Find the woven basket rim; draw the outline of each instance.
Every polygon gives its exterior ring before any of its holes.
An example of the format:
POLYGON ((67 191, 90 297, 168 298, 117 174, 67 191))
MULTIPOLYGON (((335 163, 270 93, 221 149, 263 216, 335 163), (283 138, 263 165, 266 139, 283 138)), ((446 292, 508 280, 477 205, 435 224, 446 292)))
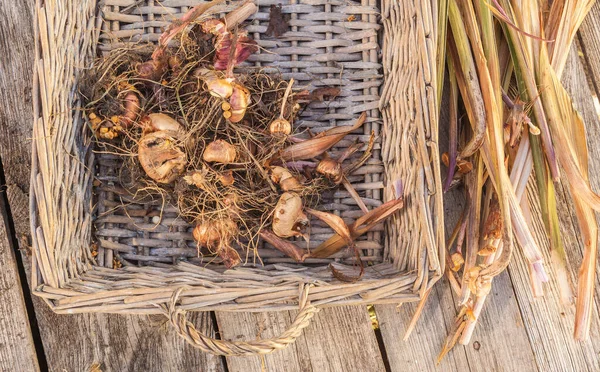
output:
MULTIPOLYGON (((81 255, 60 261, 62 266, 58 269, 56 257, 66 255, 61 245, 51 246, 47 243, 50 226, 57 242, 81 246, 89 236, 92 215, 83 212, 73 216, 77 222, 67 221, 67 215, 56 210, 88 199, 90 190, 84 187, 94 178, 88 173, 94 161, 68 146, 84 138, 85 125, 79 115, 56 115, 74 108, 57 109, 60 104, 76 102, 74 83, 60 85, 54 76, 67 70, 72 72, 93 54, 100 34, 101 22, 95 0, 82 1, 80 12, 72 15, 73 23, 79 26, 77 30, 65 31, 64 40, 76 39, 62 49, 54 45, 49 30, 54 22, 61 22, 54 13, 60 0, 49 0, 36 6, 37 16, 33 100, 35 117, 33 138, 30 213, 34 252, 32 260, 32 292, 43 298, 55 313, 83 313, 90 312, 144 314, 164 313, 159 307, 168 303, 176 290, 183 288, 180 299, 181 308, 186 310, 255 311, 291 310, 298 307, 298 284, 310 284, 313 288, 308 295, 309 302, 318 307, 337 306, 355 304, 418 302, 444 272, 445 258, 444 253, 443 214, 439 215, 442 203, 441 192, 426 191, 427 186, 441 191, 440 171, 437 162, 437 115, 435 93, 435 44, 429 45, 435 37, 435 11, 427 1, 421 12, 430 16, 413 31, 414 37, 424 42, 419 58, 419 67, 430 71, 421 73, 422 93, 420 104, 430 109, 419 119, 429 132, 415 141, 429 156, 406 184, 413 185, 421 180, 423 200, 415 198, 414 204, 423 205, 419 211, 425 215, 413 228, 420 231, 427 247, 419 256, 426 268, 417 272, 403 272, 386 262, 367 267, 364 278, 355 283, 344 283, 326 278, 327 267, 314 268, 284 264, 270 264, 263 268, 239 267, 229 270, 216 270, 183 262, 173 265, 160 265, 114 269, 95 266, 87 267, 80 261, 81 255), (49 182, 73 183, 72 194, 56 199, 52 198, 61 186, 49 182), (48 96, 55 89, 64 89, 61 97, 50 103, 48 96), (75 228, 81 231, 56 238, 62 230, 75 228), (59 50, 74 54, 73 61, 58 56, 59 50), (56 126, 65 122, 69 129, 56 126), (59 60, 66 66, 52 65, 59 60), (67 149, 60 156, 60 145, 67 149), (57 137, 66 142, 57 144, 57 137)), ((389 41, 384 30, 400 32, 399 20, 390 15, 405 5, 383 0, 380 11, 384 26, 383 44, 389 41)), ((384 83, 379 104, 385 123, 396 122, 389 99, 406 88, 384 83)), ((329 4, 352 7, 351 11, 365 10, 366 23, 380 16, 370 10, 377 0, 363 0, 360 6, 341 1, 309 1, 308 4, 329 4)), ((399 79, 394 70, 385 63, 399 65, 383 48, 384 75, 389 79, 399 79)), ((165 0, 162 4, 181 4, 199 2, 192 0, 165 0)), ((127 4, 127 0, 106 0, 104 5, 127 4)), ((110 17, 126 17, 126 14, 110 13, 110 17)))

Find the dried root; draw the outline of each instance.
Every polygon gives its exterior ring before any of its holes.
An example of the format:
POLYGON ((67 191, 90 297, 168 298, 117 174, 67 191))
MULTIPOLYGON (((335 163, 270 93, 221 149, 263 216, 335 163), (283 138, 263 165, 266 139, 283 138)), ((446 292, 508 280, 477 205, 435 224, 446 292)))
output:
MULTIPOLYGON (((362 156, 347 160, 366 144, 356 143, 332 158, 327 151, 366 121, 366 114, 361 115, 353 126, 329 129, 311 138, 302 137, 293 125, 301 100, 308 101, 292 92, 293 81, 287 82, 277 75, 268 75, 259 70, 233 70, 258 48, 243 29, 231 30, 224 20, 211 18, 195 24, 195 20, 218 0, 192 9, 182 20, 168 27, 153 51, 139 47, 114 51, 97 61, 82 84, 82 94, 92 133, 96 136, 96 151, 121 158, 118 183, 131 195, 131 200, 158 200, 175 205, 181 217, 194 225, 193 236, 197 243, 199 255, 212 256, 229 268, 241 264, 241 251, 253 252, 256 258, 260 238, 300 263, 307 257, 326 257, 347 246, 360 265, 360 277, 363 272, 362 262, 354 241, 403 205, 400 199, 369 212, 347 178, 370 157, 374 141, 372 136, 362 156), (349 227, 339 216, 318 210, 324 193, 335 191, 342 183, 366 214, 349 227), (315 256, 287 238, 310 237, 309 219, 306 213, 317 219, 317 226, 330 226, 335 233, 329 247, 317 249, 315 256), (168 43, 175 40, 180 44, 175 48, 168 47, 168 43)), ((336 89, 316 94, 321 99, 339 94, 336 89)))

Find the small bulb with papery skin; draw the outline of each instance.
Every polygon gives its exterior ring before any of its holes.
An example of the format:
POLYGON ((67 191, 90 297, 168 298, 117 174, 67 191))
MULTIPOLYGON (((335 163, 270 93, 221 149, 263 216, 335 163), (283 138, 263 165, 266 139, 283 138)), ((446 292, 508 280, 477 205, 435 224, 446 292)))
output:
POLYGON ((286 103, 291 92, 294 83, 294 79, 291 79, 287 87, 283 97, 280 113, 279 117, 272 122, 269 126, 269 130, 271 134, 275 136, 288 135, 292 132, 292 127, 290 121, 286 120, 284 116, 286 103))
POLYGON ((225 267, 230 268, 238 265, 241 261, 239 254, 230 246, 232 240, 238 233, 238 226, 234 221, 228 218, 222 218, 224 219, 209 221, 202 221, 195 226, 192 234, 199 247, 204 247, 217 254, 222 260, 225 267))
POLYGON ((292 129, 291 125, 289 121, 283 118, 279 118, 275 120, 269 125, 269 130, 271 134, 276 135, 288 135, 290 134, 292 129))
POLYGON ((229 164, 234 162, 237 156, 237 152, 236 147, 223 140, 217 140, 210 143, 205 149, 203 155, 203 160, 207 162, 212 162, 224 164, 229 164))
POLYGON ((218 178, 219 180, 223 186, 229 186, 233 184, 234 184, 235 180, 233 176, 233 174, 231 170, 228 171, 220 174, 219 173, 218 178))
POLYGON ((331 181, 336 184, 341 184, 343 177, 343 166, 337 161, 327 156, 322 160, 321 160, 317 166, 316 171, 321 174, 322 174, 331 181))
POLYGON ((302 184, 298 180, 297 178, 293 176, 289 170, 283 167, 278 166, 274 166, 271 170, 271 180, 275 183, 279 185, 283 191, 296 191, 302 188, 302 184))
POLYGON ((231 115, 228 119, 230 122, 235 123, 240 122, 243 118, 248 107, 250 103, 250 92, 244 87, 238 84, 233 83, 233 92, 229 98, 229 102, 231 110, 231 115))
POLYGON ((212 221, 204 221, 196 225, 192 233, 193 236, 197 243, 201 246, 211 249, 217 248, 220 244, 222 240, 227 240, 236 235, 238 229, 236 223, 229 219, 222 219, 224 220, 212 221))
POLYGON ((218 79, 210 79, 206 81, 209 92, 213 96, 219 98, 226 99, 230 97, 233 93, 233 86, 228 80, 224 79, 218 79))

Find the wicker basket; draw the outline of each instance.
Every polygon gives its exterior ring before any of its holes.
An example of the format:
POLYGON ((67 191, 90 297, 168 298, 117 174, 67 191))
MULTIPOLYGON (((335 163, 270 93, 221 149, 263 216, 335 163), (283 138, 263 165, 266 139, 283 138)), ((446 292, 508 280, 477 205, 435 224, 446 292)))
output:
MULTIPOLYGON (((309 259, 303 264, 296 263, 267 246, 260 250, 262 264, 254 262, 251 256, 244 266, 226 271, 217 260, 198 259, 189 224, 177 218, 176 208, 131 199, 118 184, 118 159, 95 154, 77 92, 78 77, 98 53, 131 43, 155 42, 165 26, 200 1, 196 0, 80 0, 49 0, 37 2, 36 54, 34 84, 33 166, 31 188, 31 224, 33 239, 33 290, 57 313, 92 312, 165 315, 188 342, 212 354, 241 355, 270 352, 294 341, 319 307, 342 305, 418 301, 445 270, 442 199, 437 144, 436 49, 437 1, 353 0, 291 0, 282 10, 290 15, 290 30, 279 38, 265 37, 271 5, 281 1, 261 0, 259 10, 250 17, 247 28, 262 50, 250 59, 250 63, 283 73, 284 79, 295 78, 298 87, 310 89, 328 85, 340 86, 342 94, 334 101, 313 103, 304 111, 298 124, 316 131, 336 125, 346 125, 366 111, 369 119, 362 131, 348 137, 366 139, 372 130, 379 136, 373 158, 349 179, 371 208, 394 196, 388 181, 399 179, 404 183, 405 209, 357 243, 368 266, 361 281, 346 284, 333 278, 327 265, 334 260, 342 267, 352 259, 350 252, 339 252, 333 259, 309 259), (217 341, 199 334, 185 318, 185 311, 262 311, 299 309, 298 315, 288 330, 275 339, 244 342, 217 341), (159 227, 153 222, 163 210, 159 227)), ((362 213, 346 192, 333 193, 327 206, 350 220, 362 213)), ((329 231, 315 229, 313 244, 323 239, 329 231)), ((215 6, 215 12, 226 12, 239 4, 215 6)), ((338 146, 349 146, 353 141, 341 141, 338 146)))

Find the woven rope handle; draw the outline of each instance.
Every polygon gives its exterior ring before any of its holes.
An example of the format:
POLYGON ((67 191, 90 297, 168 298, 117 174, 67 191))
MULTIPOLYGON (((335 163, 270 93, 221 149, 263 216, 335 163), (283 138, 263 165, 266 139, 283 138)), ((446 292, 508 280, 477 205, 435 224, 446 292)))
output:
POLYGON ((169 307, 162 305, 163 313, 167 316, 179 335, 185 339, 192 346, 212 354, 226 356, 245 356, 270 353, 276 350, 282 349, 295 342, 296 338, 299 337, 303 329, 309 325, 311 319, 318 310, 308 300, 309 285, 301 285, 299 301, 299 311, 289 328, 278 336, 270 339, 263 339, 251 341, 230 341, 215 339, 199 333, 191 322, 187 320, 186 311, 181 309, 176 306, 176 301, 184 288, 179 288, 173 295, 170 302, 169 307))

